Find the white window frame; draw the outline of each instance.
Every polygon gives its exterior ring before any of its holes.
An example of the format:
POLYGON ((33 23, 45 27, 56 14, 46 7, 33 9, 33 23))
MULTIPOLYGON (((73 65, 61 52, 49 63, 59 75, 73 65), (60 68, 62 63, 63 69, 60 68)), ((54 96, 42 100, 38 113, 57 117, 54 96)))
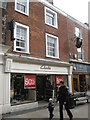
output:
POLYGON ((58 28, 57 23, 57 13, 50 9, 46 7, 45 8, 45 24, 46 24, 55 28, 58 28), (50 13, 54 14, 55 18, 54 16, 54 25, 53 25, 49 23, 48 24, 46 19, 47 13, 47 11, 52 12, 50 13))
POLYGON ((29 55, 29 27, 25 25, 15 22, 14 37, 15 38, 14 43, 14 51, 17 52, 24 53, 28 53, 29 55), (16 27, 18 26, 22 27, 26 29, 27 29, 26 34, 27 38, 26 36, 26 42, 25 40, 26 44, 25 51, 17 51, 16 48, 16 27))
POLYGON ((78 60, 83 61, 84 59, 84 55, 83 50, 80 46, 80 48, 77 48, 78 56, 78 60), (80 53, 81 57, 80 59, 79 55, 80 53))
POLYGON ((29 0, 27 0, 26 11, 24 12, 20 10, 17 9, 17 1, 19 0, 15 0, 15 11, 19 12, 25 15, 29 16, 29 0))
POLYGON ((50 34, 46 33, 46 57, 55 58, 59 59, 59 46, 58 41, 58 37, 55 36, 50 34), (48 36, 56 39, 57 43, 55 44, 57 45, 56 50, 55 56, 52 56, 48 55, 48 51, 47 46, 48 48, 47 43, 48 39, 47 38, 48 36))
POLYGON ((75 27, 75 36, 81 38, 82 38, 82 33, 80 28, 79 27, 75 27), (77 31, 78 29, 78 33, 77 31), (77 35, 78 34, 80 35, 77 35))

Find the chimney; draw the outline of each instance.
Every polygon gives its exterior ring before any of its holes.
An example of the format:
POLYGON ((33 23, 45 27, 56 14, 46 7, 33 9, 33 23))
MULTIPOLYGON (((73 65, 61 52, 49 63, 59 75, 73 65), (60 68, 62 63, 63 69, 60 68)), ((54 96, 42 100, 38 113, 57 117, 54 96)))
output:
POLYGON ((45 0, 47 1, 51 4, 53 5, 53 0, 45 0))

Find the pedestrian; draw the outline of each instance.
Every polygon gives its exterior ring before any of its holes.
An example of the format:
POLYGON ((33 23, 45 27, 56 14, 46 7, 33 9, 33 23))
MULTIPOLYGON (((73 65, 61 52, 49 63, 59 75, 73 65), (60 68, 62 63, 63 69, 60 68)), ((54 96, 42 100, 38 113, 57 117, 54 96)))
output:
POLYGON ((52 98, 50 98, 49 100, 48 107, 49 113, 50 117, 49 115, 50 120, 52 120, 52 119, 54 115, 53 113, 54 109, 54 104, 52 98))
POLYGON ((60 120, 63 120, 63 104, 65 106, 65 110, 66 110, 68 115, 70 119, 71 120, 72 120, 73 116, 70 110, 69 109, 69 95, 68 90, 64 84, 64 81, 60 81, 59 96, 58 94, 57 101, 59 101, 59 108, 60 116, 60 120))

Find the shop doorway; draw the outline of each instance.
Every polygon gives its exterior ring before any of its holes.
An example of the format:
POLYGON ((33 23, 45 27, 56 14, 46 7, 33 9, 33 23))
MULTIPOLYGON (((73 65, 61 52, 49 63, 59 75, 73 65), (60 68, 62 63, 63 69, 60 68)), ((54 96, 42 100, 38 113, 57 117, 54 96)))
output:
POLYGON ((48 101, 49 98, 52 97, 53 93, 53 86, 51 84, 50 80, 50 76, 48 75, 49 76, 45 75, 38 75, 36 78, 36 88, 37 100, 39 101, 43 100, 48 101))
POLYGON ((86 82, 85 75, 79 75, 79 79, 80 87, 80 92, 86 92, 87 91, 86 82))

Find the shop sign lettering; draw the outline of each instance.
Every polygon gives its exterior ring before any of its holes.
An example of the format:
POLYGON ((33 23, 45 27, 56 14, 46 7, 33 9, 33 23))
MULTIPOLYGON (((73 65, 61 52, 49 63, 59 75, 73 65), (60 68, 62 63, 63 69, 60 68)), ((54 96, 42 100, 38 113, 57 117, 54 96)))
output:
POLYGON ((35 88, 35 75, 25 75, 24 78, 24 88, 27 89, 35 88))
POLYGON ((51 67, 46 65, 41 65, 40 69, 51 69, 51 67))
POLYGON ((60 81, 63 81, 63 76, 56 76, 56 85, 59 86, 60 85, 60 81))

